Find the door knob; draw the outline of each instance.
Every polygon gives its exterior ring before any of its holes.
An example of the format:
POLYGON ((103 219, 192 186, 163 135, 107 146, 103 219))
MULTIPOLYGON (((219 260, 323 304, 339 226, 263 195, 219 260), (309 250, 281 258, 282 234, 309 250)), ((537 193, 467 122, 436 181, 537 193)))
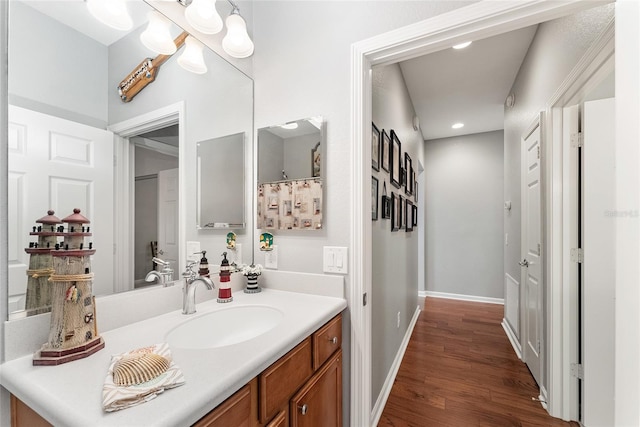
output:
POLYGON ((302 415, 306 415, 306 414, 308 410, 308 405, 306 404, 301 405, 303 406, 298 406, 302 415))
POLYGON ((529 266, 529 262, 525 259, 522 260, 524 261, 520 261, 519 264, 521 266, 527 267, 529 266))
POLYGON ((157 251, 159 252, 158 253, 159 255, 163 255, 164 253, 165 252, 161 249, 157 251))

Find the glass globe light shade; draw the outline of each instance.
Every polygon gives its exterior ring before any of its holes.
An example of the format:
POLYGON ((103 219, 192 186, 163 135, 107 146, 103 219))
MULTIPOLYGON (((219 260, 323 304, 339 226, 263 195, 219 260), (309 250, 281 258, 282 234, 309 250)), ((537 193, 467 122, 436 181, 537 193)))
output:
POLYGON ((157 11, 153 11, 148 13, 149 24, 146 30, 140 35, 140 39, 144 46, 156 53, 166 55, 171 55, 175 53, 177 49, 169 30, 171 22, 157 11))
POLYGON ((126 6, 126 2, 123 0, 87 0, 87 7, 92 16, 104 24, 117 30, 126 31, 131 30, 133 23, 126 6))
POLYGON ((204 34, 215 34, 221 31, 223 27, 223 23, 221 18, 215 8, 216 0, 195 0, 185 9, 185 17, 188 23, 196 30, 204 34))
POLYGON ((187 36, 185 40, 185 49, 184 51, 177 61, 180 66, 186 70, 198 74, 203 74, 207 72, 207 67, 204 61, 203 54, 203 44, 192 36, 187 36))
POLYGON ((237 58, 245 58, 251 56, 254 50, 254 45, 249 36, 246 29, 246 24, 243 18, 238 13, 234 13, 226 18, 227 33, 222 42, 222 46, 225 52, 231 56, 237 58))

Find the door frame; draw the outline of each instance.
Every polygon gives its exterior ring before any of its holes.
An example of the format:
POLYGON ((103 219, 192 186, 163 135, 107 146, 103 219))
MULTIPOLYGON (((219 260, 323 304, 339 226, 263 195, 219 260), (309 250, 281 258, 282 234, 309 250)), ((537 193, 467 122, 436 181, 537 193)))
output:
MULTIPOLYGON (((480 2, 355 43, 351 48, 351 156, 353 165, 350 182, 353 193, 351 208, 350 262, 353 267, 351 275, 352 284, 347 293, 351 315, 351 378, 350 417, 351 425, 371 425, 371 306, 362 302, 366 295, 371 295, 371 279, 372 259, 371 250, 370 193, 368 189, 371 156, 368 127, 372 119, 372 93, 371 70, 374 65, 387 65, 438 51, 464 41, 484 38, 564 16, 611 1, 589 2, 571 0, 560 2, 543 2, 535 0, 523 0, 515 2, 480 2)), ((563 266, 562 239, 563 210, 562 185, 556 186, 562 175, 562 147, 558 144, 547 144, 547 161, 551 167, 546 169, 552 177, 546 181, 552 191, 545 199, 545 215, 551 213, 549 226, 544 229, 545 252, 550 254, 546 270, 550 272, 545 290, 553 307, 547 320, 549 387, 548 411, 554 416, 563 417, 566 412, 566 389, 563 385, 568 369, 563 369, 563 355, 566 345, 562 321, 568 314, 563 311, 562 287, 553 285, 562 283, 563 266)), ((616 67, 617 87, 638 88, 638 73, 637 49, 640 43, 634 40, 626 46, 619 45, 616 61, 628 68, 621 74, 616 67)), ((624 31, 636 34, 638 7, 629 0, 618 0, 616 11, 617 22, 623 21, 624 31)), ((640 253, 640 245, 632 239, 640 236, 639 227, 630 225, 633 235, 625 236, 623 245, 630 249, 617 265, 632 262, 640 253)), ((627 267, 624 284, 616 284, 634 296, 632 303, 640 302, 640 294, 634 287, 640 270, 627 267)), ((627 118, 639 115, 640 107, 632 92, 624 95, 617 89, 616 103, 631 108, 627 118)), ((637 196, 623 193, 637 190, 640 186, 640 178, 615 186, 618 194, 624 194, 632 206, 637 206, 637 196)), ((640 151, 628 143, 624 147, 630 151, 630 156, 626 158, 625 171, 638 178, 638 174, 635 170, 640 151)), ((640 131, 617 119, 617 136, 638 137, 640 131)), ((627 402, 640 396, 640 392, 631 384, 627 388, 637 393, 627 393, 627 402)), ((627 317, 640 329, 640 316, 628 313, 627 317)), ((640 369, 640 364, 629 355, 628 360, 640 369)), ((634 350, 640 347, 632 342, 625 345, 634 350)), ((638 414, 627 411, 630 418, 638 414)), ((553 121, 547 120, 547 130, 553 121)))
MULTIPOLYGON (((108 130, 113 131, 115 140, 114 151, 115 201, 114 206, 115 230, 114 267, 115 291, 123 291, 132 289, 134 282, 134 243, 131 238, 135 221, 134 187, 135 183, 134 156, 134 148, 128 138, 175 124, 179 125, 178 134, 179 145, 178 150, 179 183, 178 242, 186 242, 186 227, 184 223, 186 216, 185 194, 186 172, 186 142, 185 119, 185 101, 181 101, 109 126, 108 130)), ((178 265, 179 271, 183 270, 186 264, 186 257, 184 248, 179 248, 178 265)))

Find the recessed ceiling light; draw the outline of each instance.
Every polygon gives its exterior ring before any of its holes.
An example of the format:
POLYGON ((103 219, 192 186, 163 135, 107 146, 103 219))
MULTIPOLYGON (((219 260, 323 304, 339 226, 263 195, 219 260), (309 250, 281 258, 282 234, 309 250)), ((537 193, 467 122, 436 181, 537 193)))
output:
POLYGON ((464 125, 464 124, 459 122, 457 123, 456 123, 452 125, 452 129, 459 129, 465 126, 464 125))
POLYGON ((298 128, 298 123, 294 122, 289 123, 284 125, 281 125, 281 128, 288 130, 292 130, 298 128))
POLYGON ((473 42, 469 41, 467 42, 461 43, 453 46, 453 49, 462 49, 467 47, 473 42))

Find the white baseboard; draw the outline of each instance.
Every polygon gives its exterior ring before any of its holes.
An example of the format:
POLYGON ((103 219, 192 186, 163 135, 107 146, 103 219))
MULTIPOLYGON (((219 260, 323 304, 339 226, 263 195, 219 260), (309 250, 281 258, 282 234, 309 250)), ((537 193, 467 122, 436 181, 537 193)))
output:
POLYGON ((544 386, 540 386, 540 394, 538 397, 539 402, 544 409, 548 412, 548 403, 547 405, 548 400, 546 388, 544 386))
POLYGON ((488 303, 504 305, 504 299, 500 298, 496 298, 479 296, 465 295, 461 294, 447 293, 431 291, 419 291, 419 297, 429 297, 449 299, 460 300, 474 302, 488 303))
POLYGON ((519 341, 515 333, 512 329, 510 324, 504 318, 501 324, 518 358, 522 361, 522 349, 519 341))
POLYGON ((371 417, 371 426, 377 426, 389 396, 407 347, 414 328, 420 313, 420 306, 417 306, 414 314, 411 320, 399 349, 389 371, 377 400, 372 410, 371 417))

